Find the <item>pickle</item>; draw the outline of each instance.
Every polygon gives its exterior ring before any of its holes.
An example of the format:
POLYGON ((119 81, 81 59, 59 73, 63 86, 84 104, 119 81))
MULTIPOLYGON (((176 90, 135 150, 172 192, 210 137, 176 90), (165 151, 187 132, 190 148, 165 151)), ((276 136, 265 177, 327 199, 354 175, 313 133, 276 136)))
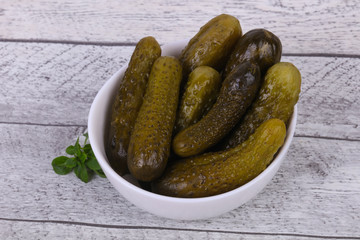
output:
POLYGON ((260 85, 260 69, 256 64, 249 62, 245 62, 242 64, 237 66, 228 76, 223 82, 217 101, 206 115, 198 122, 183 130, 176 135, 173 140, 173 149, 176 154, 182 157, 187 157, 201 153, 218 142, 220 140, 233 128, 250 105, 257 93, 260 85))
POLYGON ((253 135, 244 143, 232 149, 226 150, 225 152, 206 154, 193 158, 184 159, 171 163, 161 178, 152 183, 152 191, 159 194, 176 197, 182 197, 186 198, 195 197, 205 197, 220 194, 237 188, 253 179, 261 173, 271 162, 278 149, 283 145, 286 134, 286 128, 284 122, 278 119, 270 119, 258 127, 253 135))
POLYGON ((221 71, 224 66, 224 64, 229 56, 232 49, 238 39, 242 33, 241 27, 238 19, 230 15, 222 14, 210 20, 210 21, 200 28, 199 32, 192 38, 182 52, 180 58, 183 65, 183 75, 185 77, 197 67, 203 65, 212 67, 219 71, 221 71))
POLYGON ((143 102, 138 114, 130 140, 128 151, 128 166, 131 174, 137 179, 141 181, 151 181, 159 177, 165 168, 170 152, 172 131, 175 123, 176 112, 178 104, 180 84, 182 77, 182 71, 181 64, 175 57, 159 57, 154 63, 152 68, 143 102))
POLYGON ((293 112, 294 106, 297 103, 301 89, 301 76, 299 71, 293 64, 285 62, 280 62, 271 67, 267 72, 259 92, 259 95, 247 112, 242 120, 234 129, 224 143, 222 148, 231 148, 245 141, 255 130, 260 124, 266 120, 273 118, 277 118, 287 123, 293 112))
POLYGON ((268 68, 275 64, 279 62, 281 57, 282 51, 282 45, 280 39, 275 35, 269 31, 262 29, 255 29, 248 32, 241 37, 237 42, 227 62, 224 72, 224 76, 230 73, 233 68, 237 65, 242 63, 246 61, 252 61, 256 62, 259 66, 261 70, 262 74, 265 74, 268 68))
POLYGON ((221 85, 221 78, 219 73, 214 69, 210 67, 206 66, 201 66, 196 68, 190 73, 186 88, 184 93, 181 99, 180 106, 178 111, 178 115, 175 126, 174 131, 176 133, 185 128, 199 121, 201 117, 207 113, 213 105, 218 95, 221 85))
POLYGON ((122 175, 128 172, 127 163, 127 151, 131 134, 138 112, 143 101, 143 98, 151 68, 154 62, 161 54, 161 49, 158 43, 154 38, 149 36, 144 38, 139 41, 131 57, 130 61, 120 85, 111 109, 111 114, 109 127, 107 132, 106 143, 106 153, 110 163, 113 168, 118 174, 122 175))

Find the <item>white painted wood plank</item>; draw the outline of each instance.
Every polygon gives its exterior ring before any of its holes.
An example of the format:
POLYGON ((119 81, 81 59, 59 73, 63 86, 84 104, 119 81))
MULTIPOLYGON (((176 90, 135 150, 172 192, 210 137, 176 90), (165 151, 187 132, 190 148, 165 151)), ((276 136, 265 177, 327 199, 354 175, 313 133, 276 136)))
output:
POLYGON ((86 125, 89 108, 97 92, 111 75, 115 73, 130 57, 134 47, 113 47, 83 46, 51 44, 34 44, 0 43, 0 76, 1 80, 0 97, 0 121, 22 123, 59 124, 74 124, 86 125))
POLYGON ((127 42, 134 43, 144 36, 153 35, 162 43, 175 40, 192 37, 200 27, 213 17, 222 13, 232 14, 240 19, 244 32, 257 28, 265 28, 274 32, 283 42, 284 52, 358 54, 360 53, 360 46, 357 40, 360 36, 359 22, 360 16, 360 8, 359 1, 354 0, 324 1, 269 1, 265 0, 257 1, 252 0, 244 1, 231 0, 219 1, 212 0, 183 2, 175 0, 164 1, 160 0, 149 1, 115 0, 106 1, 96 0, 63 1, 43 0, 29 1, 13 0, 11 1, 2 1, 0 8, 0 38, 7 39, 22 39, 29 40, 34 39, 76 41, 127 42))
POLYGON ((285 235, 275 235, 264 233, 239 233, 222 231, 199 231, 175 229, 153 228, 143 228, 141 227, 129 228, 125 226, 86 226, 68 223, 50 223, 46 222, 36 223, 38 222, 4 221, 0 220, 0 230, 3 239, 15 240, 32 239, 41 239, 62 240, 79 239, 96 240, 100 239, 104 240, 111 239, 140 239, 153 240, 164 239, 168 240, 175 239, 192 239, 196 240, 201 239, 222 239, 233 240, 238 239, 257 240, 261 240, 265 239, 270 240, 285 240, 290 239, 297 240, 328 239, 325 237, 301 235, 299 236, 291 234, 285 235))
MULTIPOLYGON (((120 68, 131 55, 134 47, 111 47, 58 44, 18 43, 0 43, 0 76, 1 80, 0 97, 0 122, 28 123, 58 125, 86 125, 88 113, 92 102, 96 94, 108 78, 120 68)), ((360 140, 360 99, 357 95, 360 91, 360 58, 299 57, 292 57, 286 56, 281 60, 293 62, 300 69, 302 76, 302 91, 298 106, 299 114, 296 135, 351 139, 360 140)))
POLYGON ((219 217, 201 221, 176 221, 160 218, 139 209, 121 197, 106 179, 97 178, 85 185, 72 174, 60 177, 54 173, 51 166, 51 160, 63 152, 64 150, 83 129, 74 127, 62 127, 8 124, 0 124, 0 166, 0 187, 1 191, 0 202, 0 218, 13 219, 48 220, 140 227, 188 229, 206 231, 244 232, 274 234, 293 234, 323 236, 360 236, 358 225, 360 221, 360 164, 358 157, 360 153, 360 141, 352 141, 296 137, 280 170, 271 183, 254 199, 241 207, 219 217))
POLYGON ((302 77, 302 84, 300 98, 298 105, 298 118, 296 134, 301 135, 323 137, 353 139, 360 140, 360 100, 359 96, 360 88, 360 58, 338 58, 316 57, 283 57, 281 61, 288 61, 294 63, 300 70, 302 77))

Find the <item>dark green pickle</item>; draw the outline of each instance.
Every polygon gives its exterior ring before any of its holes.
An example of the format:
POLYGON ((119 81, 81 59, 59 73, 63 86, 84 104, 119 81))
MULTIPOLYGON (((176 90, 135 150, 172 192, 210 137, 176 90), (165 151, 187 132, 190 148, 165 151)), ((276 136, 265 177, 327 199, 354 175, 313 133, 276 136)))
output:
POLYGON ((236 147, 220 153, 210 153, 187 159, 181 159, 175 162, 170 163, 163 176, 152 184, 152 191, 159 194, 176 197, 190 198, 211 196, 223 193, 234 189, 250 181, 260 174, 271 162, 278 149, 283 145, 286 134, 286 128, 284 122, 278 119, 272 119, 263 123, 247 141, 236 147))
POLYGON ((210 20, 210 21, 200 28, 199 32, 192 38, 182 52, 180 58, 183 65, 183 75, 185 77, 197 67, 203 65, 212 67, 219 71, 221 71, 225 64, 237 40, 242 34, 241 26, 237 18, 226 14, 222 14, 210 20))
POLYGON ((118 174, 122 175, 128 172, 127 163, 127 151, 132 130, 139 110, 142 104, 145 91, 152 65, 161 54, 161 49, 158 43, 154 38, 149 36, 144 38, 139 41, 131 57, 128 67, 120 84, 119 88, 112 105, 110 121, 105 147, 107 156, 112 167, 118 174))
POLYGON ((282 52, 282 45, 280 39, 275 35, 269 31, 264 29, 255 29, 248 32, 241 37, 237 42, 227 62, 224 72, 224 76, 230 73, 231 70, 236 66, 246 61, 252 61, 256 62, 259 66, 263 75, 264 75, 268 68, 280 61, 282 52))
POLYGON ((219 93, 221 85, 221 77, 219 73, 214 69, 210 67, 206 66, 201 66, 196 68, 190 73, 184 93, 181 99, 174 131, 176 133, 199 121, 211 108, 215 102, 219 93))
POLYGON ((183 130, 176 135, 173 140, 173 149, 176 154, 182 157, 187 157, 201 153, 215 144, 225 136, 236 124, 245 112, 252 102, 258 91, 261 79, 260 70, 256 64, 249 62, 245 62, 242 64, 237 66, 227 77, 223 82, 217 101, 206 115, 198 122, 183 130))
POLYGON ((272 118, 277 118, 287 123, 293 112, 294 106, 297 103, 301 89, 301 76, 299 71, 293 64, 285 62, 281 62, 272 66, 267 72, 263 83, 259 91, 259 94, 241 121, 237 125, 222 145, 222 149, 234 147, 243 142, 249 137, 262 122, 272 118))
POLYGON ((153 65, 150 75, 148 84, 142 105, 139 111, 130 140, 128 151, 128 166, 131 174, 137 179, 141 181, 148 182, 160 177, 166 166, 170 152, 172 132, 175 122, 176 112, 178 104, 180 85, 182 77, 182 69, 181 64, 175 57, 159 57, 153 65))

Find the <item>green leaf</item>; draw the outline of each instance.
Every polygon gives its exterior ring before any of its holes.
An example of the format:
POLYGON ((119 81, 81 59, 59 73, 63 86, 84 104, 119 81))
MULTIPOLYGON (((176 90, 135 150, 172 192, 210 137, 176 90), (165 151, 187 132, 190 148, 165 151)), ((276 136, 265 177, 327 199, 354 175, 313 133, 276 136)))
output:
POLYGON ((84 144, 86 144, 88 140, 89 136, 88 138, 88 133, 87 132, 82 135, 86 138, 85 139, 84 144))
POLYGON ((81 147, 79 143, 79 137, 78 137, 76 142, 74 146, 75 155, 74 153, 74 155, 78 157, 81 155, 82 151, 81 152, 81 147))
POLYGON ((86 162, 86 166, 92 170, 96 171, 97 170, 101 170, 101 168, 95 157, 96 156, 91 156, 90 154, 90 158, 88 155, 88 160, 86 162))
POLYGON ((78 159, 82 162, 80 163, 85 163, 85 162, 87 158, 87 157, 86 153, 85 153, 81 151, 79 155, 78 154, 78 159))
POLYGON ((83 148, 79 143, 79 136, 77 139, 75 144, 71 145, 66 148, 66 153, 75 157, 69 157, 61 156, 53 160, 52 164, 54 171, 58 174, 64 175, 70 173, 73 168, 77 177, 86 183, 90 180, 94 172, 101 177, 105 178, 106 177, 99 164, 94 154, 91 146, 88 142, 88 133, 84 133, 83 136, 85 137, 84 144, 83 148))
POLYGON ((82 163, 79 165, 74 169, 76 176, 84 182, 87 183, 89 180, 89 176, 88 171, 85 165, 85 164, 82 163))
POLYGON ((103 178, 106 178, 106 176, 102 170, 102 169, 98 170, 94 170, 94 172, 98 175, 103 178))
POLYGON ((65 175, 71 172, 72 170, 72 168, 68 168, 65 163, 69 158, 65 156, 61 156, 54 159, 53 158, 52 164, 54 172, 60 175, 65 175))
POLYGON ((91 153, 92 153, 92 149, 90 144, 86 144, 83 148, 84 152, 88 154, 91 153))
POLYGON ((75 146, 71 145, 66 148, 66 153, 70 155, 74 155, 75 153, 75 146))
POLYGON ((65 166, 72 169, 72 168, 76 167, 77 163, 76 159, 74 158, 68 158, 66 162, 65 161, 65 166))

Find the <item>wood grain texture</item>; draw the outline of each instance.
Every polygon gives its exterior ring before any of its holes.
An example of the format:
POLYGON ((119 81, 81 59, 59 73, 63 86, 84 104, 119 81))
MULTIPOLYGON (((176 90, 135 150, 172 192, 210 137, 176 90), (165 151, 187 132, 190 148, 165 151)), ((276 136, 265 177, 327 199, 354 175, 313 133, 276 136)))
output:
POLYGON ((216 0, 192 1, 158 0, 151 1, 81 0, 69 1, 47 0, 13 0, 0 2, 0 213, 0 239, 251 239, 360 239, 360 126, 360 52, 359 37, 360 2, 353 0, 315 1, 265 0, 256 1, 216 0), (256 197, 241 207, 215 218, 199 221, 176 221, 157 217, 138 208, 122 197, 107 180, 96 177, 86 185, 72 173, 65 176, 55 175, 51 165, 52 158, 65 154, 65 148, 85 131, 89 109, 96 94, 102 86, 129 58, 137 41, 144 36, 153 35, 161 44, 193 36, 203 24, 220 13, 232 14, 240 20, 244 33, 255 28, 266 28, 280 37, 285 55, 281 60, 295 63, 302 75, 302 90, 298 106, 298 120, 296 134, 284 163, 269 185, 256 197))
POLYGON ((97 92, 109 77, 120 68, 131 55, 134 47, 111 47, 41 44, 32 44, 0 43, 0 76, 2 80, 0 92, 0 114, 2 122, 29 123, 60 125, 86 125, 89 108, 97 92))
POLYGON ((199 29, 203 25, 214 16, 223 13, 231 14, 239 18, 244 32, 257 28, 266 28, 279 36, 283 43, 284 52, 291 53, 321 53, 360 54, 360 46, 356 40, 360 37, 359 17, 360 19, 359 2, 354 0, 318 1, 304 1, 274 0, 248 1, 226 0, 221 3, 215 0, 195 1, 187 1, 183 2, 175 0, 134 1, 128 0, 119 1, 113 0, 105 2, 98 0, 64 1, 43 0, 31 1, 15 0, 11 1, 2 1, 0 8, 0 38, 5 39, 64 41, 127 43, 134 43, 144 36, 153 35, 162 43, 192 37, 199 29))
MULTIPOLYGON (((301 235, 291 234, 275 235, 264 233, 253 233, 249 232, 245 233, 241 233, 226 231, 206 231, 198 230, 196 231, 183 229, 151 228, 132 227, 122 226, 98 226, 78 225, 75 223, 65 223, 22 221, 4 221, 0 220, 0 230, 2 233, 2 237, 4 240, 43 239, 61 240, 66 239, 79 239, 96 240, 101 239, 105 240, 112 239, 141 239, 152 240, 165 239, 169 240, 176 239, 186 239, 190 240, 207 239, 218 239, 237 240, 241 239, 252 240, 261 240, 265 239, 270 240, 283 240, 292 239, 294 240, 329 239, 328 236, 319 237, 321 236, 301 235)), ((336 239, 357 239, 350 237, 341 237, 337 236, 336 239)))
POLYGON ((298 104, 298 120, 296 134, 298 135, 355 140, 360 140, 360 100, 359 96, 360 88, 360 78, 359 74, 360 70, 360 58, 337 58, 315 57, 283 57, 281 61, 288 61, 294 63, 300 70, 302 77, 302 87, 298 104))
MULTIPOLYGON (((85 126, 87 122, 88 111, 95 96, 107 79, 119 69, 131 55, 134 47, 110 47, 61 44, 25 43, 0 43, 0 76, 2 83, 0 90, 0 122, 54 125, 68 125, 85 126)), ((298 106, 299 113, 296 134, 303 136, 310 136, 356 140, 360 140, 360 99, 357 94, 360 90, 360 81, 358 73, 360 69, 360 58, 299 57, 295 56, 285 56, 281 60, 294 63, 299 69, 302 75, 302 91, 298 106)))
POLYGON ((360 142, 300 137, 296 137, 281 168, 270 184, 254 199, 241 207, 219 217, 201 221, 177 221, 160 218, 139 209, 120 196, 106 179, 97 178, 85 185, 72 174, 60 177, 54 173, 51 166, 51 159, 63 153, 62 151, 85 129, 76 127, 64 127, 5 124, 0 124, 0 149, 2 165, 0 169, 0 188, 2 192, 0 199, 0 219, 20 219, 48 222, 57 221, 64 221, 71 225, 71 223, 96 224, 106 228, 126 226, 130 228, 135 226, 140 229, 155 228, 176 229, 190 231, 212 231, 236 233, 261 233, 267 235, 299 235, 343 237, 360 237, 360 230, 358 226, 360 219, 360 174, 360 163, 358 159, 360 152, 360 142))

